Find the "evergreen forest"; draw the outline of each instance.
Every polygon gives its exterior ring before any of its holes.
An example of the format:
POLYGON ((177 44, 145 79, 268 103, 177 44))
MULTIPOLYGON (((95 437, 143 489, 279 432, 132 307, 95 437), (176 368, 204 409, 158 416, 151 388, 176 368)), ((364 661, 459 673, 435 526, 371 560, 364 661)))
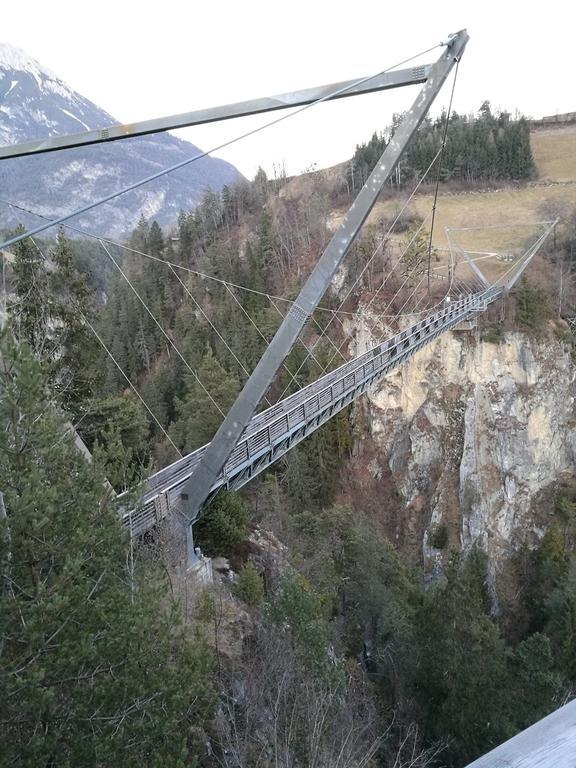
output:
MULTIPOLYGON (((445 134, 445 146, 439 167, 435 171, 440 181, 464 184, 492 183, 528 180, 534 177, 536 172, 530 145, 530 124, 524 117, 513 118, 510 114, 504 111, 493 113, 490 102, 484 101, 477 115, 442 114, 436 118, 426 118, 417 135, 415 141, 410 144, 393 181, 396 185, 409 183, 422 177, 441 148, 445 134)), ((368 142, 358 145, 348 168, 349 183, 357 187, 362 185, 400 123, 402 115, 396 115, 391 125, 381 133, 375 133, 368 142)))
MULTIPOLYGON (((475 547, 464 555, 438 527, 432 544, 444 555, 442 572, 430 579, 419 558, 398 549, 367 508, 341 500, 347 469, 365 430, 361 406, 349 406, 240 493, 219 493, 195 528, 197 544, 207 556, 230 563, 227 578, 191 590, 174 564, 172 530, 163 527, 135 541, 121 525, 118 504, 134 504, 146 475, 209 441, 272 337, 330 233, 326 222, 342 190, 320 174, 308 177, 301 195, 292 195, 286 178, 269 179, 262 169, 253 180, 207 193, 195 210, 181 212, 172 231, 142 217, 123 248, 106 242, 99 249, 60 230, 53 239, 20 242, 9 265, 7 321, 0 336, 0 765, 19 767, 97 766, 359 768, 461 768, 572 698, 576 685, 576 483, 566 478, 538 501, 549 523, 537 546, 522 548, 510 558, 506 579, 521 586, 514 601, 499 596, 484 551, 475 547), (74 444, 78 433, 91 453, 89 462, 74 444), (268 547, 256 548, 257 535, 267 537, 268 547)), ((492 111, 487 101, 474 118, 453 114, 439 180, 472 183, 531 179, 535 173, 526 121, 492 111)), ((314 316, 306 333, 314 354, 297 344, 267 396, 271 403, 340 364, 346 327, 331 311, 348 288, 350 313, 387 264, 368 269, 360 287, 353 280, 388 221, 367 228, 351 254, 352 268, 314 316)), ((401 169, 400 184, 421 175, 441 145, 445 115, 425 122, 401 169)), ((528 333, 540 333, 550 310, 538 287, 524 281, 518 294, 516 326, 528 333)), ((358 147, 345 173, 349 186, 363 183, 395 126, 358 147)), ((393 489, 375 500, 379 517, 387 516, 398 501, 393 489)), ((556 244, 558 252, 572 253, 573 231, 568 226, 556 244)), ((402 277, 387 288, 390 299, 402 277)))

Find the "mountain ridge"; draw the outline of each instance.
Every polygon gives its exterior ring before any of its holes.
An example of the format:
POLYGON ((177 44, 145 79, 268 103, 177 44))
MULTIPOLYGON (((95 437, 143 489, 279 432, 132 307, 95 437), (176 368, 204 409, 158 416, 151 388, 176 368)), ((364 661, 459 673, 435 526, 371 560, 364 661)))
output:
MULTIPOLYGON (((191 143, 166 133, 127 139, 122 142, 70 149, 39 156, 15 158, 0 162, 0 184, 4 198, 49 217, 58 216, 95 200, 157 171, 198 154, 200 149, 191 143)), ((10 144, 55 135, 105 127, 119 122, 107 112, 77 92, 23 50, 0 42, 0 144, 10 144)), ((106 205, 72 221, 77 226, 90 228, 107 235, 123 236, 135 227, 140 216, 157 219, 164 227, 175 221, 179 211, 194 208, 207 188, 217 191, 243 177, 233 165, 217 158, 205 157, 182 169, 123 196, 112 205, 106 205)), ((21 223, 31 226, 40 220, 36 217, 27 217, 3 204, 0 208, 0 225, 6 228, 21 223)))

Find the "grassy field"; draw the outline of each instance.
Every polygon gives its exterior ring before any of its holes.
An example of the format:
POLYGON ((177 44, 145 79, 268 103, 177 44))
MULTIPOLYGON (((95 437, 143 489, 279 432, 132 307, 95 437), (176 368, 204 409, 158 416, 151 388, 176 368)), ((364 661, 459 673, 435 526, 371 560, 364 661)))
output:
POLYGON ((576 126, 569 125, 561 128, 534 131, 531 135, 531 144, 539 175, 542 180, 571 181, 576 181, 576 126))
MULTIPOLYGON (((433 241, 439 257, 435 267, 441 270, 448 259, 445 249, 451 248, 446 230, 450 228, 450 239, 453 245, 470 251, 520 255, 542 230, 538 222, 568 213, 576 208, 576 125, 534 132, 531 137, 533 152, 538 171, 538 182, 527 186, 517 185, 492 191, 467 192, 456 194, 440 194, 437 205, 433 241)), ((403 199, 389 199, 376 204, 368 222, 376 222, 383 216, 388 220, 392 219, 403 204, 403 199)), ((489 279, 494 280, 506 272, 511 265, 496 258, 480 257, 479 264, 489 279)), ((433 200, 431 194, 417 196, 411 204, 411 210, 424 219, 430 212, 433 200)), ((341 218, 341 213, 331 216, 331 227, 335 226, 341 218)))

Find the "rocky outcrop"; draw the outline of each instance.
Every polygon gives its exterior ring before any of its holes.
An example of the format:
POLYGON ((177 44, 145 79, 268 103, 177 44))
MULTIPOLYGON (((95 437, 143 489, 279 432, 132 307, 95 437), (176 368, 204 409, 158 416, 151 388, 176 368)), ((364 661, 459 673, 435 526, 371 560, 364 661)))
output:
MULTIPOLYGON (((538 340, 518 332, 507 332, 499 344, 481 341, 477 332, 451 332, 423 350, 397 372, 386 379, 368 395, 368 438, 375 446, 369 468, 374 478, 385 475, 391 479, 408 516, 421 518, 419 538, 429 573, 441 565, 445 543, 467 550, 477 542, 488 552, 492 569, 523 540, 533 544, 542 533, 544 522, 532 502, 540 491, 574 469, 576 446, 576 425, 574 406, 576 368, 569 351, 554 337, 538 340)), ((362 330, 355 337, 359 353, 370 344, 369 334, 362 330)))

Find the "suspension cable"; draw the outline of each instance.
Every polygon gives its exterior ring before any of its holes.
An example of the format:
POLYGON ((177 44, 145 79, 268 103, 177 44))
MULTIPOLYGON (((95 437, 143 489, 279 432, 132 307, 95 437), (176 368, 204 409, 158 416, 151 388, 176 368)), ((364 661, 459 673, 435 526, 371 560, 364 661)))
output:
MULTIPOLYGON (((246 317, 266 344, 269 346, 270 340, 266 338, 259 327, 241 303, 231 289, 232 284, 225 283, 223 284, 246 317)), ((290 370, 284 362, 283 367, 292 379, 294 383, 298 386, 298 382, 294 374, 290 370)))
MULTIPOLYGON (((301 338, 302 337, 298 337, 298 340, 323 373, 326 372, 322 365, 313 354, 312 348, 309 349, 301 338)), ((330 337, 326 334, 326 338, 337 354, 341 356, 344 361, 346 360, 330 337)), ((323 333, 323 329, 313 315, 310 317, 320 332, 320 338, 323 333)), ((285 317, 274 301, 270 299, 271 304, 282 319, 285 317)))
POLYGON ((366 306, 366 310, 368 310, 386 284, 387 280, 392 273, 393 269, 399 265, 403 258, 409 250, 419 234, 427 222, 431 215, 430 211, 420 224, 413 234, 412 237, 386 276, 383 281, 366 306))
POLYGON ((432 217, 428 248, 428 268, 427 266, 428 277, 427 282, 428 292, 430 295, 430 273, 432 246, 432 241, 434 229, 435 218, 441 171, 442 170, 441 163, 445 148, 453 99, 458 74, 459 62, 459 58, 456 63, 449 103, 445 121, 441 145, 440 161, 437 168, 437 173, 432 210, 432 217))
MULTIPOLYGON (((202 307, 182 280, 171 265, 169 267, 171 271, 183 288, 198 310, 202 315, 237 363, 248 378, 250 377, 250 373, 224 338, 215 325, 205 312, 202 307)), ((271 406, 271 403, 265 395, 266 402, 271 406)))
MULTIPOLYGON (((293 301, 283 297, 271 295, 261 291, 227 281, 157 256, 139 250, 135 248, 104 237, 91 233, 65 223, 63 227, 82 235, 95 240, 101 245, 106 244, 169 266, 187 291, 185 285, 174 271, 179 269, 189 274, 215 282, 220 285, 224 286, 263 340, 268 344, 269 340, 265 337, 253 319, 245 309, 231 289, 232 287, 252 294, 258 295, 272 302, 272 300, 281 301, 293 305, 293 301)), ((10 201, 0 198, 0 203, 47 220, 47 217, 10 201)), ((297 386, 299 386, 298 380, 284 362, 283 367, 297 386)), ((317 307, 324 311, 333 314, 334 310, 327 307, 317 307)), ((217 334, 222 338, 209 319, 202 310, 204 315, 217 334)), ((109 250, 105 249, 111 259, 109 250)), ((354 313, 344 313, 352 315, 354 313)))
MULTIPOLYGON (((379 314, 376 319, 376 323, 380 322, 381 318, 388 316, 387 313, 397 296, 399 295, 402 288, 420 265, 417 261, 406 276, 404 281, 387 304, 382 314, 379 314)), ((425 279, 425 271, 423 271, 422 277, 415 285, 413 289, 400 308, 393 316, 397 318, 401 315, 408 303, 425 279)), ((431 312, 435 307, 441 305, 451 290, 453 277, 452 271, 452 277, 445 295, 437 304, 431 307, 427 307, 419 312, 431 312)), ((407 314, 413 315, 417 313, 415 311, 422 301, 423 297, 422 295, 416 303, 414 307, 414 311, 407 314)))
MULTIPOLYGON (((158 256, 150 254, 107 237, 92 233, 69 224, 62 224, 64 228, 100 242, 119 248, 128 252, 154 261, 172 266, 176 269, 222 285, 228 285, 239 290, 269 299, 269 298, 292 305, 295 301, 281 296, 266 293, 253 288, 228 281, 158 256)), ((0 197, 0 203, 34 216, 50 221, 54 221, 48 217, 35 211, 0 197)), ((337 310, 319 304, 316 310, 350 316, 356 313, 337 310)))
POLYGON ((72 211, 60 217, 49 224, 45 224, 14 237, 0 244, 0 250, 16 243, 28 236, 36 235, 52 226, 60 224, 75 216, 83 214, 94 208, 177 170, 271 127, 315 107, 386 73, 423 55, 443 45, 437 44, 387 68, 377 73, 353 82, 293 111, 236 136, 206 151, 202 151, 193 156, 154 173, 100 199, 72 211))
MULTIPOLYGON (((142 403, 149 414, 181 458, 183 456, 173 441, 156 416, 140 394, 137 389, 111 351, 86 316, 79 307, 75 308, 85 324, 91 331, 106 352, 128 384, 142 403)), ((38 251, 45 263, 48 263, 48 259, 34 238, 33 236, 29 238, 38 251)), ((75 431, 87 414, 88 410, 86 411, 75 425, 71 425, 65 434, 71 431, 75 431)))
MULTIPOLYGON (((402 214, 415 195, 418 189, 428 174, 438 158, 440 158, 443 152, 446 139, 446 132, 441 146, 428 166, 426 170, 418 182, 398 215, 388 230, 387 234, 383 237, 370 258, 356 279, 354 283, 347 292, 340 304, 339 309, 341 308, 362 277, 385 242, 402 214)), ((456 80, 456 76, 454 77, 449 103, 448 115, 451 110, 454 91, 456 80)), ((391 271, 390 271, 383 282, 382 286, 379 290, 383 287, 391 271)), ((434 219, 434 207, 432 213, 432 227, 434 219)), ((331 322, 331 319, 324 330, 324 334, 331 322)), ((446 127, 450 121, 446 120, 446 127)), ((456 72, 457 73, 458 62, 457 61, 456 72)), ((340 344, 340 349, 344 345, 340 344)), ((329 366, 333 357, 328 364, 329 366)))
POLYGON ((175 450, 181 459, 183 455, 175 444, 170 436, 146 402, 130 379, 124 371, 122 367, 104 341, 82 311, 78 308, 78 312, 87 326, 89 327, 107 354, 115 365, 130 387, 142 403, 151 417, 169 442, 175 450))
MULTIPOLYGON (((375 299, 382 289, 391 275, 393 271, 398 265, 411 246, 421 230, 430 216, 430 212, 427 217, 421 223, 418 228, 414 233, 411 239, 397 259, 395 263, 390 268, 384 280, 366 307, 362 307, 364 311, 368 311, 375 299)), ((407 281, 414 270, 418 267, 418 263, 415 263, 411 270, 409 270, 404 281, 388 304, 383 314, 384 314, 391 305, 403 286, 407 281)), ((339 346, 339 351, 349 341, 348 337, 345 337, 339 346)), ((334 358, 334 355, 328 362, 327 367, 330 366, 334 358)))
MULTIPOLYGON (((441 152, 439 150, 430 164, 415 186, 408 198, 385 234, 381 238, 365 266, 357 277, 352 286, 348 289, 337 310, 339 312, 346 301, 369 267, 387 240, 395 226, 411 201, 441 152)), ((328 327, 331 325, 333 318, 330 318, 316 344, 317 345, 321 337, 326 334, 328 327)), ((297 374, 306 362, 308 358, 304 358, 297 372, 297 374)))
POLYGON ((129 278, 107 248, 104 242, 100 241, 102 246, 110 259, 119 271, 129 286, 168 342, 175 351, 186 367, 193 376, 214 406, 224 419, 225 414, 200 379, 198 375, 192 368, 182 354, 174 342, 162 327, 140 294, 134 286, 129 278))

